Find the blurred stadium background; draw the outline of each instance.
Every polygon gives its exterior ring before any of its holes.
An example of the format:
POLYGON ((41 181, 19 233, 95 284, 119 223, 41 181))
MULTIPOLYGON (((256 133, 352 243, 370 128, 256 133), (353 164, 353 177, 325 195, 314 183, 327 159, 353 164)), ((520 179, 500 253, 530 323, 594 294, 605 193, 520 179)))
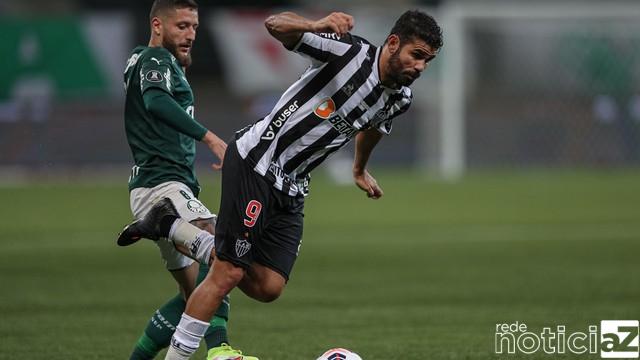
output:
MULTIPOLYGON (((639 319, 640 180, 640 4, 636 1, 367 1, 200 1, 200 30, 188 75, 196 97, 196 118, 223 138, 266 114, 283 89, 302 72, 306 63, 271 39, 261 23, 269 13, 290 9, 315 18, 334 10, 349 12, 356 18, 355 33, 381 45, 395 19, 406 9, 425 8, 444 26, 445 46, 440 57, 414 86, 415 100, 412 110, 394 122, 394 133, 376 148, 371 164, 388 195, 377 203, 368 202, 355 188, 337 186, 350 181, 350 148, 318 172, 309 198, 303 251, 289 288, 282 299, 265 307, 236 294, 230 327, 233 341, 264 359, 311 359, 332 346, 352 347, 366 359, 492 359, 495 323, 520 320, 539 327, 560 324, 579 330, 602 319, 639 319)), ((0 225, 0 314, 0 359, 124 359, 149 315, 173 290, 150 244, 126 250, 115 248, 113 236, 130 218, 126 185, 131 159, 123 131, 122 71, 131 48, 148 42, 148 11, 152 1, 49 0, 1 0, 0 5, 0 225)), ((198 148, 205 203, 217 210, 218 178, 206 168, 213 159, 205 147, 198 148)))

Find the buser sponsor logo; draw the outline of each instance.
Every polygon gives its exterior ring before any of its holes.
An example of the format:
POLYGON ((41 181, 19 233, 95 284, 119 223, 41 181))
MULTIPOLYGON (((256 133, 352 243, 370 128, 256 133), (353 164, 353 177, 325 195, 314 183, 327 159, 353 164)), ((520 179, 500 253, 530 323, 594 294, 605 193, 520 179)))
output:
POLYGON ((276 119, 272 120, 271 124, 268 127, 267 132, 260 138, 266 140, 272 140, 275 136, 275 131, 281 127, 291 115, 299 109, 298 101, 294 101, 291 105, 283 110, 276 119))

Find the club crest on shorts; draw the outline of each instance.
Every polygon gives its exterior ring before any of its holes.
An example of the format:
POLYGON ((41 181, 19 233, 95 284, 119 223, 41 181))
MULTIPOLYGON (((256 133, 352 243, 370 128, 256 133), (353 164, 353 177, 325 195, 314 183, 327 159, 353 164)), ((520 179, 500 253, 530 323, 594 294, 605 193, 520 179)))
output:
POLYGON ((236 242, 235 246, 235 250, 238 257, 242 257, 243 256, 249 251, 251 247, 251 243, 244 239, 238 239, 236 242))
POLYGON ((196 200, 189 200, 187 203, 187 208, 191 211, 199 214, 203 214, 207 212, 208 211, 204 205, 200 202, 196 200))

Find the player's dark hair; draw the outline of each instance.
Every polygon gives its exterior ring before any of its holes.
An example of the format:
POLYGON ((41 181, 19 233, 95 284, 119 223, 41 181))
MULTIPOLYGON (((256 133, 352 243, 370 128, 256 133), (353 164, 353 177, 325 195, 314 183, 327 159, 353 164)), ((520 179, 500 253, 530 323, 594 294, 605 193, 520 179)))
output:
POLYGON ((150 13, 150 20, 157 16, 161 13, 165 13, 167 10, 180 9, 185 8, 198 9, 198 5, 195 0, 155 0, 151 8, 150 13))
POLYGON ((395 24, 390 33, 399 36, 401 46, 407 42, 417 38, 423 41, 435 50, 441 49, 443 43, 442 30, 433 17, 425 13, 418 10, 409 10, 402 14, 395 24))

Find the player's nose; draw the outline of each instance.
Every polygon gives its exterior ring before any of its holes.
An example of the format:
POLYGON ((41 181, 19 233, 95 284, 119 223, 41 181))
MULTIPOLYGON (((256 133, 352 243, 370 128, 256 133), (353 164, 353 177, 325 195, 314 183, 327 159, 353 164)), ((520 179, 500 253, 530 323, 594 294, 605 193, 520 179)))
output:
POLYGON ((194 41, 196 37, 196 32, 195 28, 191 27, 187 33, 186 38, 187 40, 194 41))

